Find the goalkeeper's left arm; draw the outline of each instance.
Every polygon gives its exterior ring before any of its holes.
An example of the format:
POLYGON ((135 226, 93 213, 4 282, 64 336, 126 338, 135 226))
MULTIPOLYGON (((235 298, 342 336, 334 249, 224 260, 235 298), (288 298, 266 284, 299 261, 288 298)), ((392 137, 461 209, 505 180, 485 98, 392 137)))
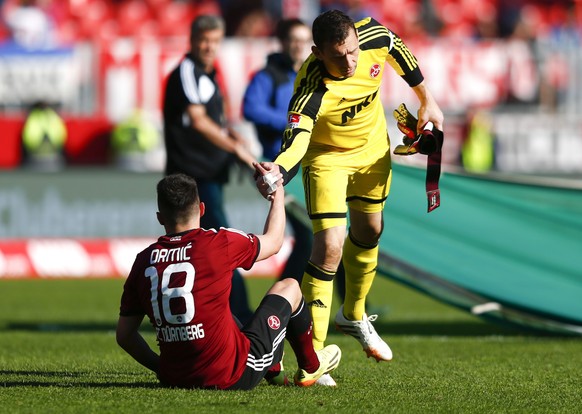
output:
POLYGON ((420 101, 420 105, 418 113, 417 133, 421 133, 427 123, 431 121, 438 130, 443 131, 443 127, 444 117, 442 112, 429 90, 424 81, 412 88, 420 101))

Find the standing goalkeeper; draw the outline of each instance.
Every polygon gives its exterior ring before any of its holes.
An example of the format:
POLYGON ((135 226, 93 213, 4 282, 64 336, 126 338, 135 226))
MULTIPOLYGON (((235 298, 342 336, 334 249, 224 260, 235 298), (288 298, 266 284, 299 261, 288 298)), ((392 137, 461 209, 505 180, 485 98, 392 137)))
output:
MULTIPOLYGON (((365 314, 365 300, 375 276, 378 258, 378 242, 383 229, 382 211, 390 189, 391 173, 390 145, 379 91, 386 61, 407 82, 419 99, 418 131, 429 121, 442 131, 443 114, 426 86, 416 59, 398 36, 370 17, 355 23, 350 17, 335 9, 322 14, 314 21, 312 31, 314 43, 312 54, 301 67, 295 82, 294 93, 289 106, 288 123, 281 151, 272 163, 262 163, 266 169, 283 175, 284 182, 289 182, 302 165, 305 198, 314 233, 313 249, 302 280, 302 291, 311 310, 314 326, 314 347, 322 350, 327 335, 333 291, 333 279, 343 254, 343 262, 346 274, 346 298, 335 319, 338 329, 355 337, 367 353, 378 361, 391 361, 392 351, 370 324, 376 317, 365 314), (350 219, 350 229, 346 230, 348 210, 350 219)), ((335 381, 328 374, 318 381, 324 385, 335 385, 335 381)), ((267 191, 264 183, 258 188, 265 196, 267 191)))

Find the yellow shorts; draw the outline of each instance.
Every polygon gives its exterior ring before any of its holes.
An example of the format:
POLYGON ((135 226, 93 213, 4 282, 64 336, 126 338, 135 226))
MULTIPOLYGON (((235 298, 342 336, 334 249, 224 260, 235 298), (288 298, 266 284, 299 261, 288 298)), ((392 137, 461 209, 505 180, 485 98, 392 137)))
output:
POLYGON ((382 211, 390 189, 391 179, 391 161, 388 141, 386 139, 363 151, 357 153, 309 150, 304 158, 302 163, 304 188, 307 211, 311 219, 314 233, 333 227, 347 225, 347 207, 366 213, 374 213, 382 211))

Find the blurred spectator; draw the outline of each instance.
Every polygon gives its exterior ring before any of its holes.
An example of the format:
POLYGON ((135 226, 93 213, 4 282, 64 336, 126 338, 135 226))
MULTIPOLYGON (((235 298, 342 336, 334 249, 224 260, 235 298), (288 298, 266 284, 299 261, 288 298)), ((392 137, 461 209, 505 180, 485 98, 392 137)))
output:
POLYGON ((380 15, 380 6, 377 2, 361 0, 320 0, 320 11, 322 12, 334 9, 340 10, 350 16, 353 20, 358 21, 369 16, 376 15, 380 15))
POLYGON ((132 171, 145 171, 149 170, 148 163, 148 155, 158 146, 159 140, 159 132, 153 124, 146 116, 143 111, 135 110, 131 116, 117 125, 112 132, 112 147, 117 166, 122 169, 132 171))
POLYGON ((482 2, 479 8, 475 11, 474 15, 475 37, 478 39, 493 39, 499 36, 497 20, 498 22, 498 13, 495 5, 490 2, 482 2))
POLYGON ((241 19, 233 35, 236 37, 267 37, 271 35, 273 23, 270 15, 264 9, 255 9, 245 14, 241 19))
POLYGON ((23 166, 34 169, 49 171, 57 170, 63 168, 65 164, 64 148, 67 137, 67 129, 62 119, 57 112, 44 102, 39 102, 33 104, 27 117, 22 132, 23 166))
POLYGON ((274 17, 268 13, 274 8, 264 8, 263 0, 219 0, 221 12, 226 24, 226 36, 253 37, 263 37, 268 36, 272 33, 274 17))
POLYGON ((517 11, 512 31, 504 37, 513 40, 520 40, 526 42, 532 46, 538 36, 539 36, 543 33, 539 15, 537 12, 537 8, 532 6, 526 6, 517 11))
POLYGON ((263 148, 263 156, 269 160, 273 159, 280 149, 282 136, 287 124, 287 108, 292 94, 295 77, 304 60, 308 57, 311 51, 312 41, 310 28, 298 19, 281 20, 277 26, 276 35, 281 45, 281 52, 274 53, 268 56, 266 67, 255 74, 246 91, 243 102, 243 112, 245 117, 254 124, 257 130, 259 140, 263 148))
MULTIPOLYGON (((428 35, 436 36, 441 31, 443 24, 441 20, 438 16, 433 0, 420 0, 420 10, 418 18, 416 19, 428 35)), ((415 34, 405 34, 408 36, 412 35, 414 38, 415 34)))
POLYGON ((420 40, 426 40, 430 34, 429 30, 433 30, 432 34, 436 34, 438 30, 435 27, 440 27, 438 17, 432 13, 432 7, 423 6, 419 3, 408 2, 410 3, 403 5, 403 12, 399 20, 399 34, 417 42, 420 40))
MULTIPOLYGON (((231 166, 237 161, 251 169, 255 158, 247 148, 246 140, 234 130, 227 128, 224 112, 223 98, 216 80, 215 62, 225 33, 224 21, 221 17, 210 15, 200 15, 191 23, 190 50, 170 74, 167 82, 163 106, 164 124, 164 134, 167 158, 166 174, 183 173, 197 179, 200 197, 207 207, 206 212, 201 219, 201 226, 207 229, 225 227, 230 227, 224 209, 223 186, 228 182, 231 166)), ((230 301, 232 313, 244 324, 252 314, 248 303, 245 285, 239 271, 233 273, 233 285, 230 301)))
POLYGON ((11 40, 18 45, 28 49, 43 49, 55 46, 54 24, 46 12, 38 5, 36 0, 19 0, 18 4, 11 6, 7 6, 6 15, 6 21, 10 34, 11 40))
POLYGON ((575 61, 582 43, 582 29, 577 25, 574 5, 564 6, 554 4, 549 7, 548 19, 548 29, 545 35, 537 42, 542 46, 538 49, 543 56, 540 60, 541 68, 540 95, 540 103, 548 110, 557 110, 567 105, 567 97, 572 79, 576 76, 576 70, 575 61))
POLYGON ((347 14, 351 16, 356 22, 367 17, 371 16, 375 16, 380 14, 380 5, 376 2, 361 0, 344 0, 347 10, 347 14))
MULTIPOLYGON (((562 6, 555 4, 550 6, 549 11, 549 24, 548 37, 551 47, 556 47, 565 50, 572 50, 579 47, 582 43, 582 29, 576 19, 576 7, 572 4, 562 6)), ((582 5, 578 6, 582 8, 582 5)))
POLYGON ((494 165, 494 139, 492 121, 489 113, 484 110, 476 110, 474 111, 469 111, 467 136, 462 146, 461 156, 464 169, 469 172, 476 173, 485 173, 493 169, 494 165))
MULTIPOLYGON (((515 0, 511 1, 497 1, 498 30, 499 36, 505 38, 510 36, 516 33, 516 28, 520 22, 522 8, 525 4, 525 0, 515 0)), ((517 29, 518 34, 525 28, 521 27, 517 29)), ((528 21, 521 21, 526 27, 528 21)))
POLYGON ((283 2, 286 0, 262 0, 262 4, 264 9, 269 15, 273 21, 280 21, 283 17, 283 2))

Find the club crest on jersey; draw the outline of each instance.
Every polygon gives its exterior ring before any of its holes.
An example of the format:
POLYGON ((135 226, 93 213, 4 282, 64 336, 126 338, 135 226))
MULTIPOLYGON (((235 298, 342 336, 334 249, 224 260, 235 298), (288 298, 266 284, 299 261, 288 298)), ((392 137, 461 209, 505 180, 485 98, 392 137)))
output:
POLYGON ((382 67, 378 64, 376 63, 372 65, 370 69, 370 76, 373 78, 375 78, 380 74, 381 68, 382 67))
POLYGON ((301 119, 301 115, 297 114, 289 114, 288 119, 288 123, 287 127, 290 129, 294 129, 294 128, 298 127, 301 119))
POLYGON ((274 330, 278 330, 279 329, 281 325, 280 321, 278 317, 274 315, 272 315, 268 318, 267 322, 270 328, 274 330))

